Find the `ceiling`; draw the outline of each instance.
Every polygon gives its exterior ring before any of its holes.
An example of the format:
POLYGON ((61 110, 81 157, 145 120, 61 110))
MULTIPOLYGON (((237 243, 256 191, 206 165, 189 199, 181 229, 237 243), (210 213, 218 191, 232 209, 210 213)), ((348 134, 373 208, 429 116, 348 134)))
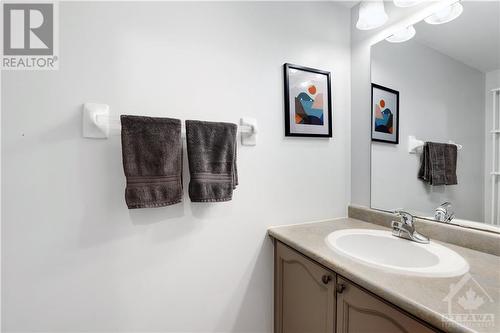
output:
POLYGON ((500 69, 500 1, 461 1, 464 8, 463 14, 453 21, 440 25, 431 25, 424 22, 419 22, 415 27, 417 32, 415 39, 419 42, 424 44, 465 64, 484 72, 500 69))

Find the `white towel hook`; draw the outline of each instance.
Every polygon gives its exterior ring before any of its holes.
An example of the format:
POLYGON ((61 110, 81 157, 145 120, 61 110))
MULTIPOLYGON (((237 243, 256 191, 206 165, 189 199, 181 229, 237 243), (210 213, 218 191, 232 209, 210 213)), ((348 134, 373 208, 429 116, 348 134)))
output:
POLYGON ((420 140, 417 140, 415 136, 409 136, 408 139, 408 149, 410 154, 414 154, 416 153, 418 148, 422 147, 424 145, 424 141, 420 140))
POLYGON ((82 121, 83 129, 83 136, 87 138, 97 138, 104 139, 109 137, 109 124, 101 120, 101 118, 109 118, 109 106, 105 104, 93 103, 85 103, 83 107, 83 117, 82 121))
MULTIPOLYGON (((109 114, 110 107, 106 104, 94 103, 85 103, 83 106, 83 120, 82 125, 83 133, 83 137, 97 139, 105 139, 112 135, 119 135, 121 130, 120 118, 112 119, 109 114)), ((258 130, 257 119, 245 117, 240 119, 240 124, 238 131, 241 137, 241 144, 247 146, 255 146, 257 142, 257 136, 258 130)), ((185 130, 182 128, 182 135, 185 139, 185 130)))

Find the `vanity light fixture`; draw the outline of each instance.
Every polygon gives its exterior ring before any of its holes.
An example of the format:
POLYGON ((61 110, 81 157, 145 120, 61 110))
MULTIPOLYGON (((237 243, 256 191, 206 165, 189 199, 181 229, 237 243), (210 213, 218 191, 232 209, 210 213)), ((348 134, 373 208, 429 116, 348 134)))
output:
POLYGON ((382 0, 377 0, 375 1, 365 1, 361 2, 359 9, 359 13, 358 20, 356 24, 356 27, 361 30, 369 30, 374 29, 380 27, 386 23, 388 19, 388 15, 386 13, 384 8, 384 4, 382 0))
POLYGON ((447 7, 437 11, 428 17, 424 19, 426 23, 435 25, 439 24, 443 24, 451 21, 455 19, 461 15, 463 11, 463 6, 460 2, 456 2, 447 7))
POLYGON ((409 40, 415 36, 416 32, 415 28, 411 25, 395 33, 387 38, 386 37, 386 41, 393 43, 399 43, 404 42, 409 40))
POLYGON ((395 6, 400 7, 411 7, 416 5, 422 2, 422 0, 393 0, 395 6))

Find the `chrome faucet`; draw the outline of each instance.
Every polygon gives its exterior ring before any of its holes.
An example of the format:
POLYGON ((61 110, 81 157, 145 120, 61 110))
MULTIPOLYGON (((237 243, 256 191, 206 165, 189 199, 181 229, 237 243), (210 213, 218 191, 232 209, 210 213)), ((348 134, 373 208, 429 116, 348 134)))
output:
POLYGON ((425 244, 429 243, 429 238, 419 233, 415 230, 414 221, 414 216, 406 211, 401 210, 397 210, 393 212, 398 215, 401 220, 392 222, 392 235, 402 238, 425 244))
POLYGON ((447 223, 451 222, 451 221, 455 216, 455 215, 452 209, 452 204, 449 202, 445 202, 435 209, 435 213, 434 216, 435 220, 447 223))

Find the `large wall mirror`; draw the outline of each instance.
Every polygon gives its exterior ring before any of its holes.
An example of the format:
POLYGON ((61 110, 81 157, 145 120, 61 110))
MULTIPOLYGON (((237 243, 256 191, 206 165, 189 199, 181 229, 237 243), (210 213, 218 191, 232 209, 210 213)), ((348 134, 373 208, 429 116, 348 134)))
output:
POLYGON ((396 43, 385 40, 374 45, 371 50, 372 107, 371 186, 371 206, 376 209, 389 210, 404 208, 420 217, 472 227, 500 231, 500 137, 499 92, 493 91, 500 87, 500 2, 461 2, 464 11, 458 18, 443 24, 432 24, 422 21, 413 26, 416 32, 412 39, 396 43))

